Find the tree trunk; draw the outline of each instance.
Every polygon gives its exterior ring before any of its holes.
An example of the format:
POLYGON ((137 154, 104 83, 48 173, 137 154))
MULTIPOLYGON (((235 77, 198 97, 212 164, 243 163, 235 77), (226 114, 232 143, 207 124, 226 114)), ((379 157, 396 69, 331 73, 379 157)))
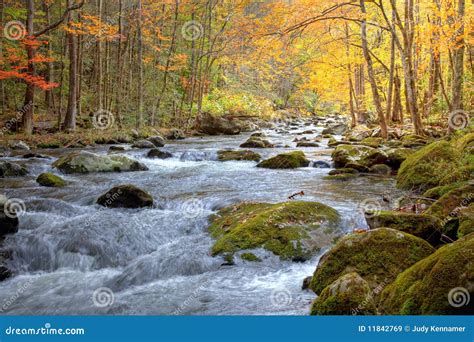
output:
POLYGON ((379 122, 381 130, 381 134, 384 139, 388 139, 388 131, 384 113, 382 108, 381 101, 376 82, 375 75, 373 68, 373 64, 371 56, 369 52, 367 38, 367 26, 365 17, 366 13, 365 0, 360 0, 360 4, 361 10, 364 16, 361 23, 361 32, 362 48, 363 52, 367 65, 369 82, 371 86, 373 97, 374 104, 376 108, 377 115, 379 119, 379 122))
MULTIPOLYGON (((35 105, 34 101, 35 93, 35 86, 31 83, 27 81, 27 86, 25 95, 24 106, 25 110, 22 119, 22 124, 23 130, 25 134, 30 135, 33 133, 33 125, 34 109, 35 105)), ((28 35, 32 37, 34 34, 34 21, 35 7, 34 0, 27 0, 27 29, 28 35)), ((26 45, 27 56, 29 61, 28 64, 28 74, 35 77, 35 67, 32 61, 35 56, 35 51, 31 44, 26 45)))
MULTIPOLYGON (((67 32, 67 37, 69 53, 69 80, 68 99, 68 103, 65 118, 64 128, 69 131, 74 131, 76 127, 77 101, 77 43, 76 38, 74 33, 67 32)), ((73 14, 69 12, 68 21, 68 25, 73 19, 73 14)), ((73 6, 73 0, 68 0, 68 7, 73 6)))
POLYGON ((463 26, 465 11, 465 0, 458 0, 457 18, 456 22, 461 23, 461 27, 457 30, 455 40, 455 46, 453 49, 453 69, 452 92, 452 111, 459 111, 463 110, 463 87, 464 65, 464 58, 465 46, 463 37, 464 33, 464 24, 463 26))

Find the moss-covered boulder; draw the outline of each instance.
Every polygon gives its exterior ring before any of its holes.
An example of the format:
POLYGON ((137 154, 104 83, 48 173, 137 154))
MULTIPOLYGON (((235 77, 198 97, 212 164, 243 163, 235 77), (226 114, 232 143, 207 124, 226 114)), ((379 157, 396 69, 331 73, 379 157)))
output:
POLYGON ((238 251, 262 247, 285 259, 296 261, 306 260, 322 247, 329 245, 336 236, 340 235, 341 230, 340 223, 340 217, 337 211, 325 205, 315 202, 306 202, 293 201, 276 204, 260 203, 243 203, 220 210, 213 219, 209 231, 217 240, 212 248, 212 255, 234 253, 238 251))
POLYGON ((370 151, 363 156, 362 157, 358 162, 359 163, 369 168, 375 165, 382 164, 386 164, 388 160, 388 157, 386 153, 380 150, 376 149, 375 149, 371 151, 370 151))
POLYGON ((375 148, 381 147, 384 141, 383 138, 371 137, 369 137, 364 139, 358 144, 375 148))
POLYGON ((245 261, 252 262, 261 262, 262 260, 254 254, 249 252, 245 252, 247 253, 242 253, 240 256, 241 259, 245 261))
POLYGON ((422 214, 388 211, 382 211, 372 215, 366 215, 366 221, 371 229, 375 229, 384 227, 399 230, 421 238, 427 241, 433 245, 437 245, 440 240, 443 224, 441 220, 433 216, 422 214))
POLYGON ((403 162, 412 154, 416 151, 406 148, 394 148, 396 149, 391 149, 387 151, 387 154, 388 158, 386 164, 393 168, 393 169, 398 170, 403 162))
POLYGON ((28 170, 24 167, 17 164, 4 161, 0 161, 0 178, 11 177, 19 177, 28 174, 28 170))
POLYGON ((470 204, 467 208, 463 208, 459 213, 459 218, 458 237, 461 238, 468 235, 469 234, 474 233, 474 203, 470 204))
POLYGON ((319 147, 319 144, 315 142, 308 142, 302 141, 297 143, 297 147, 319 147))
POLYGON ((164 151, 162 151, 156 148, 152 148, 154 149, 149 150, 147 154, 147 157, 153 159, 168 159, 173 157, 172 153, 164 151))
POLYGON ((427 144, 428 144, 428 139, 425 137, 417 135, 404 135, 401 140, 404 147, 410 148, 423 146, 427 144))
POLYGON ((355 169, 349 168, 342 168, 338 169, 332 170, 328 173, 330 176, 336 175, 345 174, 356 174, 359 172, 355 169))
POLYGON ((403 315, 454 315, 473 314, 474 310, 474 264, 474 233, 469 235, 455 242, 442 247, 433 254, 425 258, 412 266, 399 275, 393 283, 386 287, 382 293, 379 308, 384 314, 403 315))
POLYGON ((426 210, 426 214, 432 215, 441 219, 442 220, 446 220, 449 216, 453 217, 456 216, 457 210, 463 207, 467 207, 474 202, 474 184, 469 183, 466 185, 452 190, 445 194, 435 202, 426 210))
POLYGON ((74 152, 62 157, 52 164, 54 167, 67 174, 98 172, 113 172, 136 171, 144 171, 149 169, 145 165, 131 158, 121 155, 114 155, 108 156, 98 155, 90 152, 83 151, 79 152, 74 152))
POLYGON ((354 162, 358 161, 370 152, 374 150, 373 148, 367 146, 355 145, 350 145, 344 144, 342 145, 338 145, 334 152, 332 153, 332 157, 334 161, 336 168, 340 168, 345 167, 347 163, 354 162))
POLYGON ((146 149, 150 149, 155 148, 155 145, 150 141, 143 139, 136 141, 132 146, 133 148, 146 149))
POLYGON ((114 187, 98 198, 97 203, 102 206, 109 208, 133 208, 152 207, 154 202, 152 196, 148 193, 140 189, 133 185, 127 184, 114 187))
POLYGON ((311 310, 311 315, 376 315, 377 311, 372 291, 367 282, 356 272, 352 272, 342 276, 324 289, 319 296, 313 303, 311 310))
POLYGON ((345 165, 344 169, 354 169, 359 172, 362 173, 368 173, 370 172, 370 168, 357 162, 350 162, 345 165))
POLYGON ((399 170, 397 178, 397 187, 404 189, 418 189, 424 191, 428 189, 440 185, 441 178, 445 177, 447 170, 453 170, 458 164, 460 157, 459 152, 451 146, 448 142, 440 141, 431 144, 421 149, 408 157, 402 164, 399 170))
POLYGON ((329 175, 324 177, 325 180, 342 181, 348 181, 352 179, 354 179, 358 177, 358 174, 356 173, 339 173, 341 174, 329 175))
POLYGON ((42 186, 49 187, 62 187, 66 186, 67 183, 60 177, 51 173, 43 173, 38 176, 36 180, 38 184, 42 186))
POLYGON ((222 151, 218 151, 218 159, 221 161, 260 161, 261 157, 260 154, 254 152, 249 150, 239 150, 235 151, 225 150, 220 150, 222 151))
POLYGON ((392 169, 388 166, 384 164, 376 164, 372 166, 371 166, 369 170, 370 173, 381 175, 389 175, 392 173, 392 169))
POLYGON ((264 139, 259 137, 250 137, 246 142, 240 145, 241 148, 271 148, 275 146, 267 140, 264 139))
POLYGON ((307 167, 310 165, 310 161, 306 157, 304 153, 300 151, 293 152, 280 154, 276 156, 269 159, 263 161, 256 166, 262 168, 277 169, 293 169, 303 167, 307 167))
POLYGON ((464 186, 468 184, 468 182, 458 182, 450 184, 438 186, 430 189, 426 191, 423 195, 423 197, 437 200, 443 196, 451 191, 464 186))
POLYGON ((356 272, 368 282, 369 286, 373 289, 382 283, 387 284, 394 280, 397 275, 420 260, 434 252, 434 248, 427 242, 422 239, 398 230, 386 228, 380 228, 363 233, 351 234, 339 240, 337 244, 321 258, 312 278, 311 288, 316 294, 320 294, 323 289, 342 276, 351 272, 356 272))

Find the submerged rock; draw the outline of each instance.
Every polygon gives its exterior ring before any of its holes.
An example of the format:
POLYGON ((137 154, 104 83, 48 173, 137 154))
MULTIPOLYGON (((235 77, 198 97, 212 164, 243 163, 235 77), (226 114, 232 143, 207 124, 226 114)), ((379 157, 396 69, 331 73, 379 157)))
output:
POLYGON ((325 288, 342 276, 351 272, 357 272, 363 279, 367 281, 371 289, 377 288, 381 284, 387 284, 394 280, 397 275, 418 261, 426 257, 436 250, 429 243, 417 237, 397 230, 386 228, 381 228, 362 233, 357 233, 348 235, 339 240, 335 246, 322 256, 313 276, 311 287, 316 294, 320 294, 325 288))
POLYGON ((43 173, 38 176, 36 180, 38 184, 39 184, 46 187, 62 187, 66 186, 66 182, 60 177, 51 173, 43 173))
POLYGON ((67 174, 97 172, 110 172, 133 171, 145 171, 149 169, 146 166, 138 161, 125 156, 120 155, 104 156, 84 151, 79 152, 74 152, 62 157, 52 164, 54 167, 67 174))
POLYGON ((24 167, 21 166, 17 164, 4 161, 0 161, 0 178, 9 177, 17 177, 24 176, 28 174, 28 170, 24 167))
POLYGON ((453 243, 446 245, 409 268, 399 275, 381 294, 380 307, 383 314, 399 315, 472 315, 474 311, 474 234, 470 234, 465 237, 453 243))
POLYGON ((315 142, 298 142, 297 145, 297 147, 319 147, 319 144, 315 142))
POLYGON ((421 238, 427 241, 433 245, 439 244, 442 231, 443 224, 441 220, 433 216, 422 214, 388 211, 382 211, 372 215, 366 215, 366 221, 371 229, 375 229, 384 227, 399 230, 421 238))
POLYGON ((373 294, 371 289, 366 281, 356 272, 352 272, 344 275, 339 278, 323 290, 318 298, 314 302, 311 309, 311 315, 376 315, 377 311, 373 294))
POLYGON ((166 159, 174 157, 173 156, 171 153, 163 151, 160 150, 155 148, 156 149, 152 149, 147 153, 147 157, 150 158, 166 159))
POLYGON ((336 168, 340 168, 344 167, 351 162, 355 162, 359 160, 370 152, 374 151, 374 149, 370 147, 366 146, 356 145, 351 145, 341 144, 343 145, 338 145, 334 152, 332 153, 332 157, 334 161, 336 168))
POLYGON ((317 202, 303 202, 293 201, 278 204, 258 203, 244 203, 222 209, 213 219, 209 231, 217 240, 212 248, 212 255, 217 255, 262 247, 285 259, 296 261, 305 261, 321 248, 328 245, 341 232, 340 217, 336 210, 317 202))
POLYGON ((303 167, 307 167, 310 165, 310 161, 306 157, 304 153, 300 151, 293 152, 280 154, 272 158, 263 161, 256 166, 262 168, 277 169, 293 169, 303 167))
POLYGON ((313 163, 313 167, 317 168, 326 169, 331 168, 331 164, 329 162, 323 161, 316 161, 314 162, 313 163))
POLYGON ((98 198, 97 203, 98 204, 108 208, 133 208, 152 207, 154 202, 152 196, 146 192, 132 185, 121 185, 113 188, 108 191, 104 194, 98 198))
POLYGON ((261 157, 259 154, 249 150, 242 150, 234 151, 224 150, 220 150, 222 151, 218 151, 218 159, 221 161, 229 161, 233 160, 238 161, 260 161, 261 157))
POLYGON ((244 260, 250 262, 261 262, 262 260, 254 254, 252 253, 242 253, 240 256, 242 260, 244 260))

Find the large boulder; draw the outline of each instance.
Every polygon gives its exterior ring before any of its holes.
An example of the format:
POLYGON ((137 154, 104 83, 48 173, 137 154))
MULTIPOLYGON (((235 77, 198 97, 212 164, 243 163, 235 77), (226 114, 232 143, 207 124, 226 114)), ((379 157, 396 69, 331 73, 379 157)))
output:
POLYGON ((307 167, 310 165, 310 161, 306 157, 304 153, 300 151, 293 152, 281 154, 276 156, 269 159, 263 161, 256 166, 262 168, 275 169, 293 169, 303 167, 307 167))
POLYGON ((171 153, 159 150, 160 149, 153 148, 155 149, 151 149, 147 154, 147 157, 150 158, 165 159, 172 158, 173 156, 171 153))
POLYGON ((404 189, 415 189, 423 191, 439 185, 442 178, 449 172, 453 170, 458 164, 460 157, 460 153, 447 142, 441 141, 431 144, 417 151, 411 155, 401 164, 397 178, 397 187, 404 189))
POLYGON ((474 202, 467 207, 460 210, 459 214, 459 218, 458 237, 461 238, 468 235, 472 233, 474 233, 474 202))
POLYGON ((372 291, 367 282, 356 272, 352 272, 344 275, 325 288, 317 299, 313 303, 311 310, 311 315, 376 315, 377 311, 372 291))
POLYGON ((411 149, 405 148, 397 148, 387 151, 387 153, 388 159, 386 164, 393 168, 393 169, 398 170, 403 162, 412 154, 415 152, 411 149))
POLYGON ((0 196, 0 239, 7 235, 17 233, 19 225, 19 220, 14 210, 8 207, 6 208, 4 207, 9 205, 6 198, 0 196))
POLYGON ((405 232, 421 238, 427 241, 433 245, 437 245, 440 241, 443 224, 440 219, 430 215, 389 211, 382 211, 370 215, 366 215, 366 221, 371 229, 384 228, 391 228, 405 232))
POLYGON ((177 129, 172 129, 168 131, 165 136, 167 140, 184 140, 186 137, 185 133, 181 130, 177 129))
POLYGON ((240 125, 236 123, 236 122, 225 117, 217 117, 207 113, 202 115, 200 125, 200 129, 199 127, 200 132, 211 135, 218 135, 222 134, 229 135, 236 135, 240 133, 241 129, 240 125))
POLYGON ((334 124, 323 130, 322 134, 341 135, 342 135, 346 132, 348 128, 347 124, 343 123, 338 123, 340 124, 334 124))
POLYGON ((52 164, 54 167, 67 174, 98 172, 114 172, 137 171, 145 171, 149 169, 146 166, 138 161, 122 155, 116 155, 108 156, 98 155, 90 152, 83 151, 79 152, 74 152, 62 157, 52 164))
POLYGON ((0 161, 0 178, 9 177, 19 177, 28 174, 28 170, 25 168, 17 164, 4 161, 0 161))
POLYGON ((356 145, 351 145, 343 144, 338 146, 332 154, 332 157, 334 161, 336 168, 340 168, 345 167, 348 163, 352 162, 356 162, 358 161, 371 152, 376 150, 368 146, 356 145))
POLYGON ((60 177, 51 173, 43 173, 38 176, 36 180, 38 184, 42 186, 49 187, 62 187, 66 186, 66 182, 60 177))
POLYGON ((212 248, 212 255, 235 253, 240 250, 253 249, 262 247, 287 260, 302 261, 309 259, 315 252, 331 243, 333 239, 341 233, 341 220, 337 211, 323 204, 315 202, 306 202, 292 201, 277 204, 261 203, 243 203, 220 210, 213 219, 209 231, 217 240, 212 248))
POLYGON ((9 144, 9 148, 13 150, 22 150, 26 151, 30 150, 30 149, 29 145, 24 142, 20 140, 21 141, 14 141, 9 144))
POLYGON ((454 189, 450 191, 445 194, 435 202, 426 210, 426 214, 432 215, 442 220, 445 220, 450 217, 454 217, 457 215, 457 211, 463 207, 467 207, 474 202, 474 183, 469 183, 465 185, 454 189))
POLYGON ((347 136, 348 141, 361 141, 366 138, 370 137, 372 135, 372 131, 371 129, 364 125, 357 125, 357 126, 353 128, 347 136))
POLYGON ((240 161, 260 161, 261 157, 259 154, 249 150, 240 150, 236 151, 232 150, 222 150, 218 151, 218 159, 221 161, 233 161, 231 160, 240 161))
POLYGON ((146 149, 150 148, 150 149, 155 147, 155 144, 150 141, 143 139, 135 142, 132 146, 133 148, 146 149))
POLYGON ((275 146, 267 140, 263 139, 259 137, 250 137, 246 142, 240 145, 241 148, 271 148, 275 146))
POLYGON ((156 136, 149 137, 147 140, 151 142, 156 147, 164 147, 166 143, 166 140, 160 135, 154 135, 156 136))
POLYGON ((348 235, 339 240, 337 244, 322 257, 314 273, 311 284, 311 288, 316 294, 320 294, 323 289, 342 276, 351 272, 356 272, 367 281, 372 290, 382 284, 387 284, 393 281, 397 275, 418 261, 426 257, 435 251, 429 243, 417 237, 397 230, 386 228, 381 228, 362 233, 357 233, 348 235))
POLYGON ((470 234, 465 237, 453 243, 447 245, 412 266, 399 275, 393 283, 386 287, 382 293, 379 307, 382 313, 393 315, 473 315, 474 308, 474 234, 470 234))
POLYGON ((133 208, 152 207, 154 202, 152 196, 146 192, 132 185, 127 184, 114 187, 98 198, 97 203, 98 204, 108 208, 133 208))

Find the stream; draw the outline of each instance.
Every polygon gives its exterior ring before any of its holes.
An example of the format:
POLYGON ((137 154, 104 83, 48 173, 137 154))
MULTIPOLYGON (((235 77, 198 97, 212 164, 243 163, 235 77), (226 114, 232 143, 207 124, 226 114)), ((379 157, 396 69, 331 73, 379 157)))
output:
MULTIPOLYGON (((234 266, 226 266, 223 257, 210 257, 213 240, 207 231, 210 216, 220 208, 243 201, 282 202, 294 193, 305 191, 304 197, 298 199, 321 202, 338 210, 343 218, 344 232, 367 227, 360 205, 365 199, 381 200, 383 194, 398 195, 393 177, 363 176, 344 182, 324 179, 330 169, 311 167, 294 170, 271 170, 256 168, 256 162, 221 162, 217 160, 217 150, 237 148, 251 135, 247 133, 235 136, 196 137, 170 142, 161 150, 171 152, 174 158, 163 160, 145 158, 147 150, 130 149, 124 153, 139 160, 149 167, 150 171, 126 173, 102 173, 79 175, 61 175, 70 184, 63 188, 44 188, 34 181, 41 172, 56 172, 50 165, 59 156, 68 153, 73 149, 38 150, 34 152, 50 155, 50 159, 22 159, 19 152, 4 159, 27 166, 31 174, 23 178, 0 179, 0 193, 10 198, 20 198, 26 203, 26 213, 20 217, 19 232, 6 238, 3 248, 11 253, 8 265, 15 275, 0 284, 0 307, 2 314, 15 315, 299 315, 307 315, 316 294, 301 289, 303 279, 313 274, 319 258, 331 245, 305 263, 284 261, 262 249, 253 251, 263 262, 246 262, 236 257, 234 266), (97 197, 117 184, 132 184, 149 192, 155 200, 155 207, 147 209, 106 209, 94 204, 97 197)), ((323 127, 299 120, 298 126, 281 125, 264 131, 270 141, 284 147, 256 150, 264 159, 283 152, 302 149, 310 160, 332 162, 325 138, 317 148, 296 148, 295 136, 313 138, 321 134, 323 127), (297 135, 306 130, 313 130, 315 134, 297 135)), ((108 145, 85 149, 100 154, 107 154, 108 145)))

